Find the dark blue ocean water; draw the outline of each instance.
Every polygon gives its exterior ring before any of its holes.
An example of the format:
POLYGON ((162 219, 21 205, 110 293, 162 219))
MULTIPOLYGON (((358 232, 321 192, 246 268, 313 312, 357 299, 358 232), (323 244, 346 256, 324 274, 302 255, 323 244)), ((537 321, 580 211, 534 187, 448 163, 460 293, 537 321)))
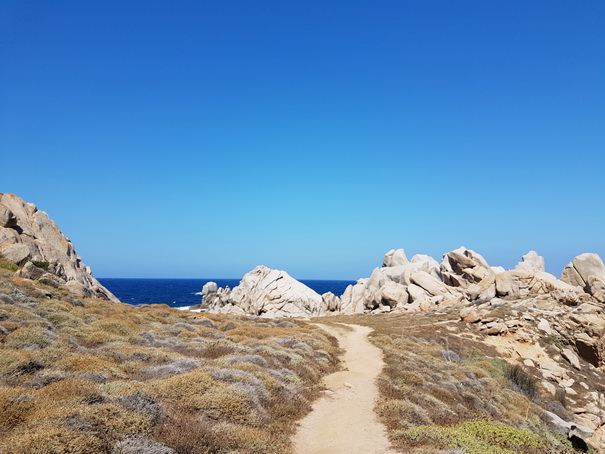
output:
MULTIPOLYGON (((210 281, 216 282, 220 288, 228 285, 231 289, 239 284, 239 279, 140 279, 118 278, 101 278, 97 280, 123 302, 130 304, 143 304, 162 303, 175 307, 196 305, 201 302, 201 290, 203 285, 210 281)), ((331 292, 338 296, 342 295, 347 286, 355 283, 355 281, 325 280, 302 280, 300 281, 320 294, 331 292)))

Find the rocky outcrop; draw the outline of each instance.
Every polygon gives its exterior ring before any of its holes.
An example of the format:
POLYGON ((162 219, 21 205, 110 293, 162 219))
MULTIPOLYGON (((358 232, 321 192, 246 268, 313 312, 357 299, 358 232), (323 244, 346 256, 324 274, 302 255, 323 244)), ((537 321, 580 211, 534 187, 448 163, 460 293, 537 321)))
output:
POLYGON ((38 280, 43 279, 53 282, 57 285, 86 297, 98 297, 118 302, 117 298, 97 281, 92 275, 90 268, 84 265, 80 256, 78 256, 71 242, 59 229, 46 213, 37 209, 34 204, 25 202, 20 198, 12 194, 0 193, 0 252, 4 258, 20 266, 19 277, 38 280))
POLYGON ((480 254, 461 246, 460 248, 445 254, 441 263, 441 273, 445 283, 454 287, 466 288, 473 283, 478 283, 489 277, 495 275, 495 273, 484 258, 480 254))
POLYGON ((569 284, 573 286, 581 287, 585 291, 597 298, 600 302, 605 303, 605 266, 602 260, 597 254, 589 253, 584 253, 574 258, 574 260, 566 266, 561 275, 561 281, 569 284))
MULTIPOLYGON (((247 283, 251 278, 245 278, 247 287, 238 286, 232 291, 205 286, 203 293, 205 302, 209 310, 214 311, 272 316, 308 316, 338 314, 351 314, 371 312, 430 311, 445 306, 467 302, 477 304, 491 301, 497 297, 511 301, 541 295, 555 295, 557 299, 573 305, 589 294, 595 302, 605 302, 605 280, 601 279, 605 268, 597 255, 587 254, 577 257, 565 273, 573 277, 575 286, 544 271, 544 259, 534 251, 528 252, 514 270, 506 270, 490 266, 480 254, 463 246, 444 255, 441 264, 428 255, 418 254, 408 260, 403 249, 393 249, 386 253, 382 262, 383 266, 373 270, 369 278, 359 279, 354 285, 348 286, 340 298, 332 294, 310 296, 309 289, 287 275, 288 287, 276 287, 271 295, 259 293, 255 282, 247 283), (254 291, 244 296, 244 288, 254 291)), ((277 279, 279 271, 272 270, 260 272, 255 270, 248 275, 259 275, 262 282, 267 283, 272 279, 277 279), (270 273, 268 278, 262 273, 270 273)))
POLYGON ((544 258, 538 255, 536 251, 530 250, 526 255, 522 256, 522 261, 518 263, 515 269, 521 271, 534 274, 540 272, 545 272, 545 267, 544 258))
POLYGON ((383 260, 382 267, 392 267, 404 265, 409 262, 405 254, 404 249, 396 249, 398 250, 393 249, 386 253, 383 260))
POLYGON ((232 289, 215 289, 215 286, 209 285, 204 286, 202 307, 210 312, 253 315, 265 317, 308 317, 320 315, 322 308, 335 307, 336 303, 328 295, 324 306, 324 299, 313 290, 290 276, 284 271, 275 270, 262 266, 258 266, 243 277, 238 286, 232 289))
POLYGON ((483 342, 494 347, 504 357, 514 363, 522 364, 528 373, 534 376, 543 394, 542 401, 547 402, 557 400, 565 403, 567 409, 564 424, 570 431, 563 431, 564 435, 578 437, 599 452, 605 452, 605 396, 600 385, 602 381, 601 375, 605 367, 605 307, 587 293, 577 294, 575 302, 571 302, 557 290, 547 293, 533 294, 522 298, 504 299, 497 298, 478 304, 468 304, 459 311, 459 317, 466 325, 466 329, 472 332, 483 342), (579 430, 571 431, 575 427, 579 430))

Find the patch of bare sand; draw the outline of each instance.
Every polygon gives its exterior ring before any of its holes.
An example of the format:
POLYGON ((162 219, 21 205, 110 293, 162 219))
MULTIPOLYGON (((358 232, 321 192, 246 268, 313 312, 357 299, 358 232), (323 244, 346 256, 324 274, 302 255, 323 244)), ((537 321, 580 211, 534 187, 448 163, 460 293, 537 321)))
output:
POLYGON ((375 381, 384 366, 381 350, 370 343, 367 336, 373 330, 367 326, 349 325, 344 326, 317 324, 323 329, 337 338, 345 352, 342 358, 344 369, 324 378, 326 388, 325 395, 316 402, 308 416, 301 421, 299 429, 293 439, 294 453, 300 454, 394 454, 387 439, 385 428, 379 422, 373 410, 378 396, 378 391, 375 381))

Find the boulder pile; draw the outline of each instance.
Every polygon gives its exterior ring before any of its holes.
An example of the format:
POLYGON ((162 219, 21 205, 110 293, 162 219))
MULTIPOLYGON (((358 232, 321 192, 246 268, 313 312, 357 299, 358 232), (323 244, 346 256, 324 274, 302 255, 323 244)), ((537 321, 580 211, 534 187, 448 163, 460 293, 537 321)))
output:
POLYGON ((262 266, 258 266, 244 276, 239 285, 233 289, 225 288, 217 288, 216 284, 212 282, 207 283, 202 290, 204 307, 211 312, 242 315, 247 314, 266 317, 304 317, 319 316, 322 311, 322 297, 310 288, 290 276, 284 271, 275 270, 262 266))
POLYGON ((566 267, 560 280, 544 270, 544 259, 534 251, 530 251, 513 270, 505 270, 501 267, 491 267, 481 255, 474 251, 461 247, 444 255, 441 264, 429 256, 420 254, 408 259, 403 249, 391 250, 384 257, 381 267, 374 269, 369 278, 361 278, 353 285, 348 286, 340 298, 329 292, 321 296, 283 271, 272 270, 263 266, 259 266, 246 275, 239 285, 233 289, 218 289, 214 283, 210 283, 211 288, 205 289, 202 307, 213 312, 260 315, 267 317, 307 317, 328 315, 412 311, 429 311, 456 304, 471 304, 478 305, 499 298, 510 301, 548 294, 557 300, 572 303, 587 300, 605 303, 605 266, 597 254, 582 254, 566 267))

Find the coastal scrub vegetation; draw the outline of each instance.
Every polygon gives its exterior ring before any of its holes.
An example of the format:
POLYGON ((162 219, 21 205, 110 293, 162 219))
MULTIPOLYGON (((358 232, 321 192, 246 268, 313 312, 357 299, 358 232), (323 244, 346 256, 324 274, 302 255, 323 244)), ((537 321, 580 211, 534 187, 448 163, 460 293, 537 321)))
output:
POLYGON ((402 452, 419 454, 430 453, 504 454, 523 453, 537 454, 545 452, 563 454, 575 452, 567 438, 548 423, 543 410, 547 408, 564 418, 571 418, 565 408, 549 396, 541 395, 537 386, 537 379, 519 365, 510 365, 501 359, 493 348, 468 336, 458 335, 458 316, 446 313, 408 313, 403 314, 339 316, 321 319, 322 323, 344 322, 369 326, 375 330, 369 335, 373 343, 383 350, 385 366, 378 380, 380 396, 375 408, 380 420, 386 426, 392 446, 402 452))
POLYGON ((291 449, 289 440, 295 428, 295 422, 310 410, 310 402, 319 396, 322 376, 336 369, 338 348, 335 340, 314 326, 305 322, 261 319, 180 311, 164 305, 134 306, 78 297, 65 291, 16 278, 10 271, 2 270, 0 274, 0 437, 0 452, 42 454, 147 452, 152 453, 288 453, 291 449))
POLYGON ((2 270, 6 270, 14 272, 18 270, 19 266, 16 264, 12 262, 7 259, 0 253, 0 269, 2 270))

